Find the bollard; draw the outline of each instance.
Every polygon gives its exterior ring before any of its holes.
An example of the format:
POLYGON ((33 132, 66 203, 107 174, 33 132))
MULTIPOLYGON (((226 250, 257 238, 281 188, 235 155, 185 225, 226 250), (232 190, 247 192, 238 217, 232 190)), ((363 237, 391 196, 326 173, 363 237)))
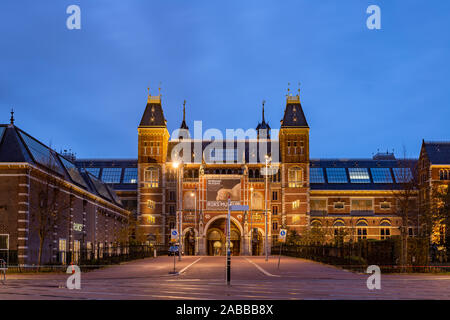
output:
POLYGON ((157 251, 158 250, 154 249, 154 258, 158 257, 157 256, 157 251))

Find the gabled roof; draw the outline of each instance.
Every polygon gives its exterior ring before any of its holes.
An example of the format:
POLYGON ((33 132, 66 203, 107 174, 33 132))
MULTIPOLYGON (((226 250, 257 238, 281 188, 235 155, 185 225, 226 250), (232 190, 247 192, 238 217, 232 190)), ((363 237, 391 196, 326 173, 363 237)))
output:
POLYGON ((429 160, 432 165, 446 165, 450 164, 450 142, 425 142, 424 140, 423 144, 429 160))
POLYGON ((307 121, 305 116, 300 102, 298 98, 298 100, 294 102, 290 102, 288 98, 288 101, 285 110, 283 119, 281 121, 281 128, 286 128, 291 127, 295 128, 298 127, 305 128, 309 128, 307 121))

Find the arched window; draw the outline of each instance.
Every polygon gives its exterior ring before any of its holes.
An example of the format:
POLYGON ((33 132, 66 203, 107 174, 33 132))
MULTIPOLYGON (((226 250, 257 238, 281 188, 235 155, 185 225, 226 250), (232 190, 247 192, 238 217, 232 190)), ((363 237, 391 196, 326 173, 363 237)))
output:
POLYGON ((146 168, 144 172, 144 181, 149 187, 153 188, 157 188, 159 185, 159 172, 158 168, 152 167, 148 167, 150 168, 146 168))
POLYGON ((380 239, 383 240, 389 238, 391 235, 391 228, 390 230, 391 224, 389 220, 382 220, 380 224, 380 239))
POLYGON ((368 225, 366 221, 364 220, 360 220, 359 222, 358 220, 356 227, 357 225, 357 230, 358 240, 368 239, 367 238, 367 227, 368 225))
POLYGON ((343 227, 345 227, 345 224, 343 220, 339 219, 340 220, 336 220, 333 224, 335 238, 336 237, 345 235, 343 234, 344 232, 343 227))
POLYGON ((260 171, 261 170, 257 169, 255 171, 255 178, 260 178, 260 171))
POLYGON ((251 169, 249 169, 249 178, 254 178, 253 170, 251 169))
POLYGON ((298 167, 293 167, 295 168, 290 168, 288 172, 288 185, 290 188, 294 188, 301 187, 302 185, 302 169, 298 167))
POLYGON ((314 220, 311 222, 311 226, 316 228, 320 228, 322 225, 322 223, 318 220, 314 220))
POLYGON ((341 220, 336 220, 333 225, 333 227, 345 227, 345 223, 341 220))

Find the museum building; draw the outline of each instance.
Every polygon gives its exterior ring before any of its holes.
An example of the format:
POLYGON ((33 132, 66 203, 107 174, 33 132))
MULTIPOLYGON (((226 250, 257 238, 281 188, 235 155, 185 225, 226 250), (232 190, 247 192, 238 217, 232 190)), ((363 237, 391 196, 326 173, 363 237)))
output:
MULTIPOLYGON (((263 106, 261 122, 256 127, 257 137, 230 141, 215 141, 215 148, 209 148, 213 140, 199 141, 191 138, 185 117, 185 106, 179 132, 171 137, 168 130, 160 95, 149 96, 138 130, 138 159, 78 159, 75 163, 83 171, 88 172, 109 185, 115 190, 125 207, 139 218, 141 228, 151 242, 166 245, 170 242, 170 229, 178 229, 182 236, 181 241, 185 254, 224 255, 226 226, 227 198, 236 204, 248 205, 249 211, 231 213, 231 233, 232 251, 234 255, 263 254, 267 231, 267 241, 270 246, 276 244, 280 228, 294 230, 301 235, 316 227, 324 230, 325 236, 331 238, 346 229, 344 241, 357 241, 363 239, 384 239, 399 234, 402 221, 398 214, 399 193, 407 187, 417 174, 418 159, 396 159, 393 153, 378 153, 369 159, 311 159, 309 151, 309 126, 304 113, 299 94, 286 96, 284 115, 275 139, 271 139, 271 128, 265 119, 263 106), (174 151, 180 144, 191 145, 189 149, 193 156, 187 156, 174 151), (256 155, 251 145, 257 141, 256 155), (265 152, 259 151, 262 145, 265 152)), ((412 237, 418 232, 419 226, 416 221, 410 221, 407 232, 412 237)), ((449 169, 450 157, 447 153, 442 161, 449 169)), ((419 200, 416 190, 410 199, 413 203, 419 200)), ((449 143, 436 143, 447 150, 449 143)), ((437 175, 440 169, 433 170, 433 178, 437 175)))

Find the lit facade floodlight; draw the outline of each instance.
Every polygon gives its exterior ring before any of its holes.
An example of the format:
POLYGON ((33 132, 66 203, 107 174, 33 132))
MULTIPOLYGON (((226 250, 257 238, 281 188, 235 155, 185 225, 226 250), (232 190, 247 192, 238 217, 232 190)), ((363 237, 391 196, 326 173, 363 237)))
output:
POLYGON ((178 162, 173 162, 172 164, 173 168, 176 168, 174 169, 178 168, 180 163, 178 162))

